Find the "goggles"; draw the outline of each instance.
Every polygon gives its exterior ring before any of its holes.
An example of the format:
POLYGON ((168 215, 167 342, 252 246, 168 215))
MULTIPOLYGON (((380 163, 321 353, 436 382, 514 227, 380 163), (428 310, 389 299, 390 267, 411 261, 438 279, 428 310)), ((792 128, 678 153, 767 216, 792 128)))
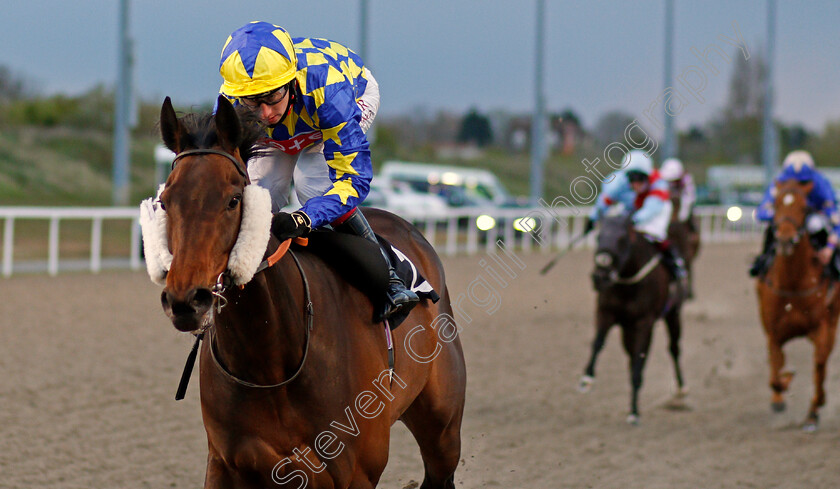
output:
POLYGON ((627 172, 628 181, 632 183, 639 182, 644 182, 648 180, 648 176, 641 172, 633 171, 627 172))
POLYGON ((273 106, 281 102, 285 98, 289 88, 289 85, 284 85, 268 92, 252 96, 239 97, 239 102, 246 107, 250 109, 257 109, 263 104, 269 106, 273 106))

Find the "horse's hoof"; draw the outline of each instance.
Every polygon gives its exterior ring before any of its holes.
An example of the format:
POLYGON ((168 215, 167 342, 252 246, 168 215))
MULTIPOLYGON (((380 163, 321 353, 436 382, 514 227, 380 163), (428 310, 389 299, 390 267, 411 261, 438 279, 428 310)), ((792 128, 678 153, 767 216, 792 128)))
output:
POLYGON ((779 402, 772 402, 771 404, 771 408, 774 413, 780 413, 786 410, 786 404, 783 400, 779 402))
POLYGON ((815 433, 818 428, 818 422, 819 418, 818 414, 814 413, 809 413, 809 414, 802 426, 802 431, 806 433, 815 433))
POLYGON ((686 400, 687 394, 681 392, 676 394, 671 398, 664 403, 664 408, 673 411, 691 411, 692 409, 688 404, 686 400))
POLYGON ((682 399, 688 396, 689 392, 689 388, 686 386, 681 386, 683 387, 679 387, 675 395, 673 396, 677 399, 682 399))
POLYGON ((636 414, 632 414, 632 413, 627 416, 626 421, 629 425, 635 426, 639 426, 640 419, 638 415, 636 414))
POLYGON ((582 393, 586 393, 590 391, 595 380, 593 376, 587 375, 583 375, 580 379, 578 385, 578 391, 582 393))

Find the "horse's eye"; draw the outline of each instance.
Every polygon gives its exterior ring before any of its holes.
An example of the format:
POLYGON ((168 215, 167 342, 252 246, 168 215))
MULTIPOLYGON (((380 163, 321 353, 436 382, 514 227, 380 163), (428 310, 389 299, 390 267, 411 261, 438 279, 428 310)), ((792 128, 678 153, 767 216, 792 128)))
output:
POLYGON ((234 195, 236 196, 232 197, 228 205, 228 209, 232 210, 236 208, 239 204, 241 200, 241 196, 239 195, 234 195))
POLYGON ((162 200, 158 200, 158 202, 157 202, 161 210, 166 210, 165 206, 162 200))

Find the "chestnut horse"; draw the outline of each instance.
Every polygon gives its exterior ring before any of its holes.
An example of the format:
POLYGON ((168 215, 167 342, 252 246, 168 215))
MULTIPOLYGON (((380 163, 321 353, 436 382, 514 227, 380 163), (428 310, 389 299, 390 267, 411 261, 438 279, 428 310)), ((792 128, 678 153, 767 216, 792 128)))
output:
POLYGON ((396 348, 395 371, 389 372, 388 334, 382 324, 373 323, 373 306, 367 296, 337 275, 323 260, 306 250, 287 253, 281 258, 243 269, 243 263, 257 264, 281 245, 269 232, 270 200, 253 200, 267 190, 251 185, 245 167, 258 136, 253 123, 220 96, 215 115, 177 117, 168 96, 162 106, 160 125, 164 143, 178 155, 159 199, 166 218, 165 237, 171 260, 161 298, 164 311, 179 331, 206 335, 200 349, 200 401, 209 450, 204 488, 264 488, 268 487, 375 488, 388 459, 390 428, 399 419, 408 427, 419 445, 425 471, 422 488, 452 488, 460 453, 460 432, 465 398, 466 370, 441 263, 432 246, 407 222, 385 211, 365 211, 374 229, 409 257, 442 298, 436 304, 424 299, 392 335, 396 348), (245 234, 259 245, 256 262, 244 257, 254 251, 252 242, 239 246, 245 234))
POLYGON ((808 432, 817 429, 820 408, 825 404, 824 382, 826 377, 826 365, 834 344, 840 308, 840 287, 827 277, 806 231, 806 221, 811 210, 807 203, 807 196, 813 186, 812 182, 787 181, 776 185, 775 210, 773 225, 775 230, 776 254, 765 277, 759 278, 756 285, 761 319, 766 335, 769 354, 770 374, 770 386, 772 390, 772 408, 776 413, 785 410, 784 394, 794 374, 784 370, 785 358, 782 345, 793 338, 805 336, 814 344, 814 393, 803 428, 808 432))
POLYGON ((601 220, 595 259, 596 268, 592 276, 595 288, 598 292, 596 315, 596 335, 592 345, 591 356, 579 384, 580 392, 588 392, 594 382, 596 358, 603 347, 609 330, 617 323, 621 328, 624 348, 629 357, 631 392, 630 412, 627 418, 628 423, 635 424, 639 423, 638 396, 643 380, 643 372, 652 338, 654 325, 658 319, 664 316, 669 336, 669 349, 673 362, 678 390, 674 400, 675 408, 687 394, 679 362, 680 350, 679 342, 681 334, 680 297, 670 291, 671 274, 661 261, 661 254, 655 245, 634 229, 630 214, 605 218, 601 220))

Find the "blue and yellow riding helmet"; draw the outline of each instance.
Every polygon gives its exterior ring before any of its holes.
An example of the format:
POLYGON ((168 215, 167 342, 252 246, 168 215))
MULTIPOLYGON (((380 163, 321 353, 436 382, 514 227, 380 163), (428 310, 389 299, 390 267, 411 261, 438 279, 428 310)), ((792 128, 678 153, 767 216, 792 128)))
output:
POLYGON ((219 70, 224 81, 219 92, 229 97, 247 97, 269 92, 287 84, 294 79, 297 71, 297 59, 291 38, 285 29, 276 25, 260 21, 254 21, 236 30, 228 37, 222 50, 219 70))

